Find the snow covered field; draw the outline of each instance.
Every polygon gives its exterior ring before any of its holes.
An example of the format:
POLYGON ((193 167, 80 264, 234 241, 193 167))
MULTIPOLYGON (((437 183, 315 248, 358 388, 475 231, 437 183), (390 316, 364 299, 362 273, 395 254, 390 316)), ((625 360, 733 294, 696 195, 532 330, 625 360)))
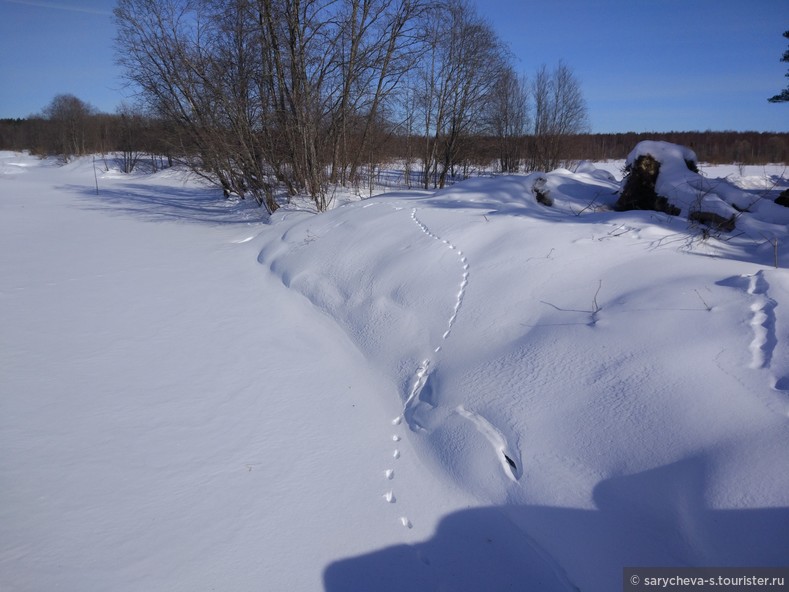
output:
POLYGON ((682 218, 651 212, 612 212, 620 162, 540 175, 471 179, 439 192, 400 191, 344 205, 320 216, 285 207, 264 224, 253 205, 227 201, 175 171, 129 176, 98 168, 98 196, 90 158, 64 166, 3 151, 0 167, 0 589, 13 591, 478 590, 620 590, 623 565, 787 565, 789 552, 789 210, 770 203, 787 182, 783 167, 702 167, 708 178, 727 176, 755 200, 740 231, 705 239, 682 218), (553 208, 538 204, 531 193, 535 182, 551 193, 553 208))

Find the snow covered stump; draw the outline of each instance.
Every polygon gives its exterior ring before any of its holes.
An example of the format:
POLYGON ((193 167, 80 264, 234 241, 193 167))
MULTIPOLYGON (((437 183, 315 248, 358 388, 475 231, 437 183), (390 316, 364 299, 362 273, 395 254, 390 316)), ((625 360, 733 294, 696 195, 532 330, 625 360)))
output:
POLYGON ((731 232, 735 227, 735 222, 739 213, 747 210, 752 201, 741 191, 722 180, 710 181, 699 174, 696 154, 686 147, 661 141, 643 141, 638 144, 628 156, 625 170, 626 174, 619 198, 614 207, 620 211, 637 209, 664 212, 673 216, 684 215, 690 221, 702 224, 713 230, 731 232))
POLYGON ((627 175, 624 180, 624 184, 615 208, 622 211, 635 209, 644 210, 653 210, 667 213, 671 215, 678 215, 681 211, 669 203, 666 197, 658 195, 656 191, 656 186, 661 164, 650 154, 639 155, 632 164, 629 158, 626 167, 627 175))

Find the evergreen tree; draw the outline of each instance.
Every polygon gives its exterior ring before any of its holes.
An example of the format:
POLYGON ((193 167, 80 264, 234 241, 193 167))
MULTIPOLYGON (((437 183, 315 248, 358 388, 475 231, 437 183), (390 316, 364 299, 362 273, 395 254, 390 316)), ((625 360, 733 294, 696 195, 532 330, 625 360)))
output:
MULTIPOLYGON (((773 103, 784 102, 789 102, 789 85, 782 92, 768 99, 768 101, 773 103)), ((781 61, 784 62, 789 62, 789 50, 786 50, 783 54, 781 61)), ((784 31, 783 36, 789 40, 789 31, 784 31)), ((789 77, 789 72, 787 72, 786 77, 789 77)))

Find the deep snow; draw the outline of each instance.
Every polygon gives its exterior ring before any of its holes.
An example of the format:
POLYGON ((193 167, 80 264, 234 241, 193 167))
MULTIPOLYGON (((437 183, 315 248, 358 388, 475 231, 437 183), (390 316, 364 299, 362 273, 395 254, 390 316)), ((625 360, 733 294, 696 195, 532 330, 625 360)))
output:
POLYGON ((100 169, 96 196, 93 163, 86 159, 61 167, 20 154, 0 153, 0 361, 3 394, 0 407, 0 588, 12 590, 283 590, 520 589, 601 591, 619 588, 624 565, 786 565, 789 547, 789 252, 785 247, 789 212, 765 199, 787 184, 779 169, 706 170, 707 178, 725 175, 757 200, 739 233, 705 239, 682 218, 649 212, 611 213, 622 162, 538 175, 472 179, 438 192, 398 191, 315 214, 284 207, 265 225, 250 204, 227 202, 174 170, 131 177, 100 169), (555 201, 552 209, 535 203, 531 190, 537 179, 555 201), (778 239, 780 269, 773 268, 773 241, 778 239))

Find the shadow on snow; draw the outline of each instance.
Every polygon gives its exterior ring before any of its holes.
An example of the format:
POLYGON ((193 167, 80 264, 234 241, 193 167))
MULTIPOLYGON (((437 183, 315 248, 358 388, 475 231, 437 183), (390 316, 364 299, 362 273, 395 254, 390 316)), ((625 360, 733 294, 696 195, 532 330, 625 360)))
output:
POLYGON ((599 483, 592 494, 596 510, 535 506, 509 506, 480 508, 456 512, 442 519, 432 539, 411 545, 399 545, 333 563, 324 572, 324 586, 328 592, 427 590, 477 591, 522 590, 561 591, 582 589, 610 590, 621 589, 623 566, 785 566, 789 551, 789 508, 710 509, 705 502, 706 461, 698 456, 633 475, 612 478, 599 483))
POLYGON ((266 217, 265 210, 259 207, 254 200, 224 199, 216 188, 178 187, 139 183, 119 183, 107 188, 100 186, 98 196, 94 187, 79 185, 66 185, 58 188, 71 193, 76 193, 89 200, 85 207, 87 209, 129 214, 151 221, 175 220, 216 225, 229 224, 244 224, 265 221, 266 217))

